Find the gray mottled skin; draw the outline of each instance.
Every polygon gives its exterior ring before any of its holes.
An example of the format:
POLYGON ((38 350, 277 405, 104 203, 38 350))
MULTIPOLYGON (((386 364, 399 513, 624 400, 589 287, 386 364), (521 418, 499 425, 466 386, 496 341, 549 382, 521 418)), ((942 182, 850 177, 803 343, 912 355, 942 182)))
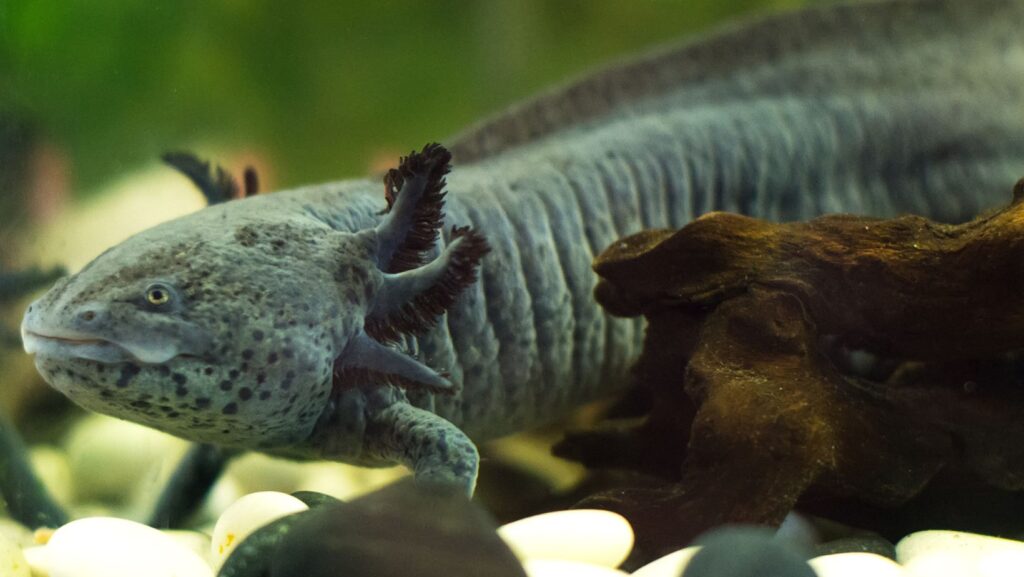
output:
POLYGON ((336 362, 389 370, 378 360, 352 356, 364 319, 389 281, 373 261, 383 196, 379 180, 354 180, 229 202, 145 231, 104 254, 34 303, 25 318, 26 345, 47 381, 87 408, 143 423, 198 441, 369 464, 404 462, 421 477, 454 480, 472 488, 477 462, 474 442, 544 423, 621 385, 642 341, 640 321, 608 318, 592 300, 591 258, 617 238, 647 227, 678 227, 708 210, 731 210, 773 219, 798 219, 835 211, 891 215, 911 211, 944 220, 962 220, 1003 201, 1024 166, 1024 2, 1005 0, 918 0, 829 7, 776 16, 624 64, 541 97, 471 129, 450 145, 456 159, 448 181, 447 224, 472 224, 494 248, 484 259, 479 279, 430 333, 400 345, 427 367, 448 374, 455 394, 361 382, 331 394, 331 367, 336 362), (147 286, 158 280, 173 290, 173 310, 152 310, 143 299, 147 286))

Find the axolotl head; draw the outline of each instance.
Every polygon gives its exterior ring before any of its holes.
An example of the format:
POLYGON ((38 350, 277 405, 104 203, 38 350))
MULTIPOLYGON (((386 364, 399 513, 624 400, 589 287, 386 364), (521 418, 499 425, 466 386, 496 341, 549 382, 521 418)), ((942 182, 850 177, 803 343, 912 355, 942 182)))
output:
POLYGON ((250 448, 286 447, 307 437, 330 403, 345 375, 359 374, 364 381, 443 389, 450 385, 442 376, 386 344, 403 333, 423 330, 474 276, 486 244, 469 229, 458 230, 439 258, 419 267, 440 226, 443 179, 449 157, 443 147, 429 147, 411 156, 387 178, 389 211, 377 227, 354 233, 342 233, 304 214, 284 215, 274 209, 272 196, 224 203, 140 233, 104 253, 76 274, 61 280, 27 309, 22 325, 23 342, 45 380, 84 408, 157 428, 196 441, 250 448))

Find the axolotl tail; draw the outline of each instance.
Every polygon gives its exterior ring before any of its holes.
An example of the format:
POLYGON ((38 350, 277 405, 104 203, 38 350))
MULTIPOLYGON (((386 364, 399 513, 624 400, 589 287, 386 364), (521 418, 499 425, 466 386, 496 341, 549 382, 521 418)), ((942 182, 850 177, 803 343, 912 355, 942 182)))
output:
POLYGON ((917 0, 876 2, 815 8, 740 26, 590 76, 481 123, 454 141, 448 217, 452 222, 471 223, 486 235, 494 250, 483 262, 480 284, 470 289, 439 331, 418 339, 419 354, 451 368, 464 391, 454 399, 412 399, 429 405, 480 439, 546 421, 627 381, 627 369, 638 353, 643 330, 638 321, 608 317, 594 304, 591 259, 616 239, 648 227, 679 227, 708 210, 726 210, 779 220, 800 219, 827 212, 850 212, 886 216, 909 212, 957 222, 1008 199, 1012 185, 1024 171, 1024 18, 1024 3, 1014 0, 917 0))

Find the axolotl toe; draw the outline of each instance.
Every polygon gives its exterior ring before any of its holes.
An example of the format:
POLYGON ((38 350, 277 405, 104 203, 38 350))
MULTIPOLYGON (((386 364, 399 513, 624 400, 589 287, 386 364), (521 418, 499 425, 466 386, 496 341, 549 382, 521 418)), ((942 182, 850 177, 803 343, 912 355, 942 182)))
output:
POLYGON ((364 464, 407 463, 421 476, 459 482, 471 490, 476 474, 476 450, 468 439, 442 418, 399 402, 401 388, 447 393, 454 387, 446 377, 392 345, 406 334, 429 329, 464 287, 474 282, 479 260, 489 250, 483 238, 470 229, 454 229, 446 247, 429 263, 424 262, 435 246, 442 220, 443 188, 450 155, 442 146, 429 145, 386 176, 388 214, 373 228, 343 233, 308 211, 268 210, 261 197, 221 204, 141 233, 105 252, 78 273, 64 279, 28 308, 21 327, 24 344, 45 380, 84 408, 157 428, 194 441, 302 456, 331 458, 364 464), (427 441, 441 443, 436 452, 427 441))

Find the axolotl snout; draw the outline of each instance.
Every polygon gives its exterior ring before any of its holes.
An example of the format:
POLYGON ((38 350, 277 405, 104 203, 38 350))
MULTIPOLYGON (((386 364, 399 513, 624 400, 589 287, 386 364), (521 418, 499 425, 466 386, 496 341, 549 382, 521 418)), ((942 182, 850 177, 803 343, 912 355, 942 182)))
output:
MULTIPOLYGON (((191 440, 303 456, 321 456, 367 464, 404 461, 429 477, 434 469, 394 455, 390 443, 368 447, 364 437, 369 398, 382 407, 393 403, 386 393, 395 387, 420 388, 443 394, 453 386, 443 375, 392 345, 404 333, 425 327, 474 277, 479 258, 488 250, 482 238, 469 229, 455 229, 446 248, 432 261, 419 267, 437 236, 449 152, 435 145, 405 159, 401 169, 388 174, 390 212, 377 225, 355 233, 338 231, 307 207, 280 202, 270 211, 263 196, 222 204, 145 231, 102 254, 78 273, 62 280, 28 308, 21 327, 24 344, 46 381, 85 408, 148 425, 191 440)), ((471 487, 476 467, 474 450, 461 466, 435 472, 447 478, 453 469, 463 473, 459 481, 471 487)))

